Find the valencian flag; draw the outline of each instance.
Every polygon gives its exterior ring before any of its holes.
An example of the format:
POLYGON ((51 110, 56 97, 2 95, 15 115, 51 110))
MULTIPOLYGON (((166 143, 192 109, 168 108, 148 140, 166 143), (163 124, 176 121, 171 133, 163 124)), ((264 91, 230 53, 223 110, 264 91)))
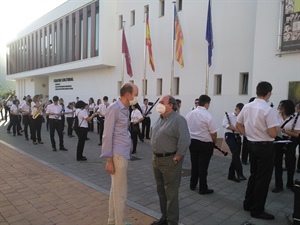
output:
POLYGON ((178 15, 177 14, 176 6, 174 3, 174 40, 176 40, 175 51, 175 53, 176 59, 181 67, 185 67, 184 66, 183 54, 182 47, 184 43, 183 33, 181 27, 178 15))
POLYGON ((131 60, 128 47, 125 34, 124 28, 123 28, 122 45, 122 53, 124 53, 126 62, 127 73, 131 78, 133 75, 131 65, 131 60))
POLYGON ((206 39, 208 43, 208 65, 211 66, 212 64, 212 49, 214 48, 213 43, 213 35, 212 26, 211 11, 211 7, 210 0, 209 0, 208 7, 207 18, 206 35, 206 39))
POLYGON ((148 18, 148 14, 147 13, 146 20, 146 45, 148 48, 149 58, 149 62, 154 73, 155 69, 154 62, 152 51, 152 45, 150 33, 150 30, 148 18))

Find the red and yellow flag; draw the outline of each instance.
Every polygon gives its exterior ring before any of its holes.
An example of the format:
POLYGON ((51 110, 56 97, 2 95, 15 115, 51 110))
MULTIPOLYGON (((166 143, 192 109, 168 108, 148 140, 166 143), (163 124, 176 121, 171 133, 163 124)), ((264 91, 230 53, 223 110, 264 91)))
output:
POLYGON ((149 58, 149 62, 154 73, 155 69, 154 62, 152 51, 152 44, 150 34, 150 29, 149 24, 148 15, 147 13, 146 20, 146 38, 145 43, 146 41, 146 45, 148 48, 149 58))
POLYGON ((174 4, 174 39, 176 40, 175 49, 175 57, 181 67, 185 67, 184 66, 183 54, 182 47, 184 43, 184 39, 183 34, 180 23, 179 18, 177 14, 176 6, 174 4))

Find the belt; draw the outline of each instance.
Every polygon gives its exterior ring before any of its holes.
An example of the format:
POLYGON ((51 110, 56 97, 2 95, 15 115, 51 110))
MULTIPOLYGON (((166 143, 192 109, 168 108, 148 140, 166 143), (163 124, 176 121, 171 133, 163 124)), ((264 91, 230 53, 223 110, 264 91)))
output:
POLYGON ((240 136, 240 134, 238 133, 227 132, 224 134, 229 135, 240 136))
POLYGON ((164 153, 152 153, 157 157, 165 157, 173 155, 177 154, 176 153, 176 151, 171 153, 170 152, 164 153))
POLYGON ((249 143, 254 144, 266 144, 264 145, 268 144, 272 144, 275 142, 271 141, 250 141, 248 140, 249 143))

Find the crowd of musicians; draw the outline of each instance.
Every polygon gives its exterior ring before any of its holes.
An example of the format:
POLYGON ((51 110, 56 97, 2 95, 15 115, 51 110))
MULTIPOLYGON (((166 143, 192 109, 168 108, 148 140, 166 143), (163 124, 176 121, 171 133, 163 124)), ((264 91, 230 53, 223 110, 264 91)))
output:
MULTIPOLYGON (((226 112, 221 125, 224 129, 224 139, 230 150, 232 158, 228 171, 228 179, 237 183, 248 179, 243 175, 243 165, 248 165, 248 159, 251 165, 251 174, 249 178, 244 205, 244 209, 251 212, 251 216, 263 219, 275 219, 272 215, 265 212, 264 207, 269 185, 274 167, 275 175, 275 186, 271 191, 277 193, 284 190, 283 177, 284 167, 287 172, 286 188, 294 192, 294 177, 295 171, 300 172, 300 160, 296 158, 296 149, 299 144, 300 128, 300 104, 287 99, 280 102, 276 110, 267 103, 271 95, 272 88, 267 82, 257 86, 257 98, 251 98, 248 104, 237 103, 233 112, 226 112), (274 160, 269 160, 274 154, 274 160)), ((78 119, 78 128, 75 133, 78 137, 77 150, 77 161, 84 161, 88 160, 83 154, 85 141, 89 140, 88 133, 96 131, 99 135, 99 146, 101 146, 104 130, 105 114, 110 105, 107 95, 95 102, 93 98, 89 98, 87 103, 77 97, 75 102, 70 102, 65 106, 63 99, 55 96, 50 100, 43 103, 41 95, 36 95, 32 98, 26 95, 21 101, 10 96, 0 103, 2 120, 10 119, 7 129, 7 133, 11 133, 15 136, 25 136, 25 140, 31 140, 33 145, 44 144, 41 135, 42 124, 45 123, 47 130, 50 134, 50 138, 53 152, 58 150, 65 151, 69 150, 64 146, 64 137, 65 131, 69 139, 74 137, 74 118, 78 119), (55 132, 58 134, 59 143, 56 147, 55 132)), ((218 127, 208 110, 211 103, 210 96, 202 95, 195 100, 195 105, 185 118, 190 136, 189 147, 192 168, 191 170, 190 189, 194 191, 199 183, 199 195, 211 194, 215 191, 207 186, 208 169, 210 160, 216 145, 218 127)), ((156 138, 159 133, 151 134, 151 111, 156 102, 149 105, 149 100, 145 98, 141 107, 137 102, 131 106, 129 115, 130 125, 129 129, 132 141, 132 154, 136 154, 138 139, 142 142, 146 139, 156 138)), ((181 101, 177 99, 173 103, 173 109, 178 115, 180 112, 181 101)), ((161 99, 156 108, 157 112, 163 115, 166 109, 161 103, 161 99)), ((153 222, 154 225, 160 225, 167 224, 166 219, 162 217, 159 221, 153 222)), ((167 152, 157 153, 157 158, 176 154, 167 152)), ((168 124, 169 129, 175 124, 168 124)), ((163 123, 170 123, 170 119, 163 123)))

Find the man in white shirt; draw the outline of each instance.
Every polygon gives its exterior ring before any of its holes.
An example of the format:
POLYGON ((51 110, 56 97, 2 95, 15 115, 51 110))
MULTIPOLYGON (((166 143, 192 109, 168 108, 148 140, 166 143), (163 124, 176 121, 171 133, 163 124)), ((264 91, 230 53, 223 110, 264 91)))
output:
POLYGON ((47 106, 46 113, 47 116, 49 116, 50 136, 52 146, 52 150, 55 151, 57 151, 56 147, 56 143, 54 138, 55 130, 57 131, 59 138, 59 142, 60 150, 67 151, 67 150, 64 146, 63 140, 63 136, 62 129, 63 129, 61 119, 62 113, 63 115, 62 109, 62 105, 59 104, 58 101, 59 100, 58 96, 54 96, 53 98, 53 102, 52 104, 47 106))
POLYGON ((191 170, 190 189, 195 190, 199 180, 199 194, 203 195, 208 194, 213 194, 214 190, 208 188, 207 181, 208 168, 211 157, 213 154, 214 147, 217 140, 217 134, 218 128, 216 124, 212 119, 211 115, 208 111, 210 104, 211 98, 206 95, 201 95, 198 100, 199 106, 187 114, 186 119, 187 121, 191 139, 190 150, 192 168, 191 170))
POLYGON ((98 124, 99 122, 99 133, 100 141, 98 145, 102 145, 102 143, 104 128, 105 114, 107 109, 109 105, 108 101, 108 97, 106 96, 104 96, 103 99, 103 104, 100 105, 97 111, 97 113, 99 117, 98 124))
POLYGON ((150 130, 151 122, 150 115, 153 113, 149 111, 150 107, 148 104, 149 102, 147 98, 144 99, 144 103, 141 107, 142 112, 144 117, 144 120, 142 122, 142 133, 141 137, 143 138, 150 139, 150 130), (146 135, 145 137, 145 133, 146 131, 146 135))
POLYGON ((274 163, 274 147, 273 143, 274 139, 277 135, 277 129, 280 124, 279 123, 276 111, 271 108, 268 103, 272 90, 272 86, 269 82, 263 81, 257 85, 256 90, 257 97, 254 101, 245 105, 237 118, 236 128, 238 129, 241 134, 247 137, 250 159, 250 175, 247 187, 245 198, 243 205, 245 211, 250 211, 250 215, 255 218, 271 220, 275 218, 274 216, 266 212, 265 211, 265 204, 273 171, 274 163))

